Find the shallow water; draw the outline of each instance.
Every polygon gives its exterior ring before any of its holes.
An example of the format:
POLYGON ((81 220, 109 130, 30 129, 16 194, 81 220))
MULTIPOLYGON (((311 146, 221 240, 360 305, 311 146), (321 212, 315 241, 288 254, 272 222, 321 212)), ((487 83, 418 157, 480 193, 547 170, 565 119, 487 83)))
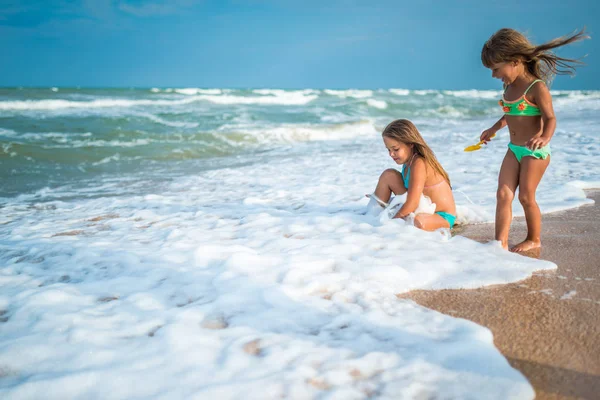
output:
MULTIPOLYGON (((467 321, 454 319, 396 299, 395 294, 414 289, 469 288, 524 279, 534 270, 555 268, 554 264, 503 252, 495 243, 480 244, 462 237, 422 232, 402 222, 362 215, 381 170, 395 166, 385 150, 378 132, 395 117, 413 120, 450 175, 455 192, 460 224, 493 220, 496 177, 506 149, 506 133, 478 152, 464 154, 463 147, 477 142, 479 134, 499 117, 498 91, 317 90, 133 89, 47 89, 0 89, 1 188, 0 193, 1 326, 0 355, 2 397, 139 397, 310 398, 328 394, 333 398, 428 397, 480 398, 484 386, 486 396, 533 398, 531 386, 495 349, 490 331, 467 321)), ((582 188, 599 187, 599 92, 555 92, 554 103, 558 119, 551 165, 538 190, 538 200, 544 213, 587 203, 582 188)), ((523 213, 515 203, 516 216, 523 213)))

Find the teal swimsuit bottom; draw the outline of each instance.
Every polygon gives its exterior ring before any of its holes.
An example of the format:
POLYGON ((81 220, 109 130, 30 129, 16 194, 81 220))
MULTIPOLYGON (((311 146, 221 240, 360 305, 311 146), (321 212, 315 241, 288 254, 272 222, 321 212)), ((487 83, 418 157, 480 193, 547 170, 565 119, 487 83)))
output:
POLYGON ((529 156, 533 157, 537 159, 545 159, 552 154, 551 153, 550 145, 547 145, 541 148, 534 151, 524 146, 520 146, 509 143, 508 148, 512 151, 516 158, 519 163, 520 163, 523 157, 529 156))
POLYGON ((440 212, 442 211, 438 212, 435 212, 435 214, 438 214, 448 222, 451 229, 452 229, 455 223, 456 218, 457 217, 453 215, 445 212, 440 212))
MULTIPOLYGON (((440 216, 448 222, 451 229, 452 229, 455 223, 456 218, 457 217, 453 215, 442 211, 434 213, 440 216)), ((409 189, 408 188, 410 175, 410 167, 404 167, 404 164, 402 169, 401 174, 405 188, 409 189), (405 168, 406 170, 406 176, 404 173, 405 168)))

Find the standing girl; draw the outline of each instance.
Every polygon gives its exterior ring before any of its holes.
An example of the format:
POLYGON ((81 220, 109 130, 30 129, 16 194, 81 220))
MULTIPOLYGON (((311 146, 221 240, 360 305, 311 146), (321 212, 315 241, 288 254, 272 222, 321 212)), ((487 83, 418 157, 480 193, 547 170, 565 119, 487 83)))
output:
POLYGON ((482 133, 480 139, 487 143, 499 129, 508 126, 510 134, 510 143, 502 164, 498 180, 497 201, 495 224, 495 238, 500 241, 504 248, 508 250, 508 238, 512 214, 512 203, 517 187, 519 187, 519 200, 524 209, 528 232, 525 240, 510 249, 515 252, 521 252, 541 246, 541 213, 535 198, 536 189, 550 161, 551 153, 549 143, 554 133, 556 125, 551 96, 547 85, 556 74, 574 74, 574 64, 581 64, 580 61, 556 56, 549 50, 588 38, 583 30, 573 35, 557 38, 541 45, 535 46, 521 33, 512 29, 501 29, 489 38, 483 47, 481 57, 483 65, 492 71, 492 77, 502 80, 505 89, 502 98, 499 102, 504 114, 493 126, 482 133))
POLYGON ((433 231, 440 228, 451 228, 455 225, 456 209, 448 175, 439 162, 431 149, 426 143, 414 124, 410 120, 400 119, 392 122, 385 128, 382 134, 383 140, 390 156, 398 164, 403 165, 401 173, 395 169, 385 170, 381 175, 374 193, 374 198, 385 203, 389 201, 392 192, 396 195, 407 193, 407 200, 393 218, 405 218, 416 210, 422 195, 428 196, 436 206, 435 214, 427 214, 423 213, 415 215, 414 224, 417 228, 429 231, 433 231))

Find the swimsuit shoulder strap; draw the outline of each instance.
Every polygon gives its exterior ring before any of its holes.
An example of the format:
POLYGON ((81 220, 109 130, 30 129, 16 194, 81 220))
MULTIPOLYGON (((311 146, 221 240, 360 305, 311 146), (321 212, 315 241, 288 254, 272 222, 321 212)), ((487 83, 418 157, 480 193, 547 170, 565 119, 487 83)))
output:
POLYGON ((410 173, 412 164, 414 160, 418 153, 414 153, 409 161, 403 165, 401 173, 405 186, 408 189, 409 184, 410 180, 410 173))
POLYGON ((524 97, 533 86, 533 85, 537 83, 538 82, 543 82, 543 80, 539 79, 537 79, 533 81, 525 91, 523 95, 524 97))
MULTIPOLYGON (((401 174, 405 187, 407 190, 409 185, 410 179, 410 165, 403 164, 401 174)), ((411 165, 412 163, 412 158, 411 160, 411 165)))

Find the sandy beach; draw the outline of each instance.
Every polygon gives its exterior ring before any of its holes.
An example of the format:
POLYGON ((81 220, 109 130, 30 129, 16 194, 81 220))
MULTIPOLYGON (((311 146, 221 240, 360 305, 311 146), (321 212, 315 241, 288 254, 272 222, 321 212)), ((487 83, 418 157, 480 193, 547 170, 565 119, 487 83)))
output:
MULTIPOLYGON (((542 248, 538 254, 529 254, 558 264, 558 270, 536 273, 528 279, 511 284, 469 290, 414 291, 400 296, 412 299, 422 305, 449 315, 467 319, 487 327, 493 332, 495 344, 508 360, 513 367, 521 371, 535 388, 537 399, 598 399, 600 395, 600 300, 600 191, 591 191, 586 194, 594 200, 595 204, 543 216, 542 248)), ((467 225, 459 234, 481 242, 489 241, 494 235, 493 224, 467 225)), ((508 245, 514 245, 525 237, 526 227, 524 218, 514 218, 508 245)))

